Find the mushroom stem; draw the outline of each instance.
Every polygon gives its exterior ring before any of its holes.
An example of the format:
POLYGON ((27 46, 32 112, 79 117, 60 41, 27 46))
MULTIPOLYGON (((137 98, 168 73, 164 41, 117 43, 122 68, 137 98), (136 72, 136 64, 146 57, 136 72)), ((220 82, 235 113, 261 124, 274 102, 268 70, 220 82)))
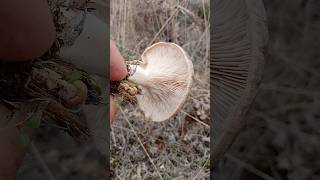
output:
POLYGON ((136 65, 130 64, 128 64, 128 68, 129 74, 126 78, 120 81, 111 81, 111 84, 110 93, 115 96, 120 96, 125 102, 129 101, 130 103, 132 98, 137 98, 135 97, 138 93, 138 88, 137 85, 142 86, 146 86, 150 85, 150 81, 146 72, 144 69, 136 65), (137 92, 131 93, 136 90, 137 92))
POLYGON ((123 104, 128 104, 126 103, 132 104, 136 104, 136 95, 137 95, 139 91, 134 82, 130 81, 126 78, 126 79, 119 81, 111 81, 110 92, 118 101, 118 105, 123 104))
POLYGON ((144 69, 138 66, 137 67, 133 67, 135 70, 132 75, 128 77, 128 80, 132 81, 137 84, 144 86, 148 84, 150 84, 149 81, 148 75, 144 69))

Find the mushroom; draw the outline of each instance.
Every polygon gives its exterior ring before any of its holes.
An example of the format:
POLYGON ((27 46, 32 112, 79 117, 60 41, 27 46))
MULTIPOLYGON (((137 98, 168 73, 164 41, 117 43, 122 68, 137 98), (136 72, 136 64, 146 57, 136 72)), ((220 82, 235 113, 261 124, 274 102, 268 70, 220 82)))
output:
POLYGON ((177 112, 186 99, 192 82, 193 70, 193 64, 184 50, 179 46, 173 43, 159 42, 146 49, 141 56, 142 63, 135 68, 132 64, 130 69, 134 69, 134 73, 127 79, 137 84, 140 91, 136 96, 138 105, 144 113, 146 118, 156 122, 160 122, 168 119, 177 113, 177 112))
POLYGON ((259 83, 262 75, 262 71, 264 63, 264 58, 263 49, 267 43, 268 35, 266 24, 266 15, 262 0, 240 0, 230 1, 218 0, 213 6, 213 21, 211 39, 212 44, 211 57, 211 82, 212 102, 211 106, 213 109, 211 117, 213 117, 213 129, 212 152, 211 157, 213 161, 212 165, 215 166, 218 161, 232 143, 243 126, 244 122, 244 118, 257 92, 259 83))

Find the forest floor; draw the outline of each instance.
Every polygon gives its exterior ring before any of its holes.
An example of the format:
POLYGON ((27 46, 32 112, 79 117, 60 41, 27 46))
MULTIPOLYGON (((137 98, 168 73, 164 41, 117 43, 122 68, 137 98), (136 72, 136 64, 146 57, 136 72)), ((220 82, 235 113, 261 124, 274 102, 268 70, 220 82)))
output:
POLYGON ((200 1, 150 0, 112 0, 110 18, 111 39, 115 41, 126 60, 132 60, 139 59, 144 49, 152 44, 160 41, 173 42, 183 47, 190 57, 194 65, 195 74, 192 89, 187 101, 183 108, 178 114, 167 121, 160 123, 149 122, 145 120, 140 111, 136 108, 128 106, 119 111, 119 116, 112 126, 111 135, 111 173, 113 179, 173 179, 177 180, 194 179, 209 179, 210 150, 209 119, 210 102, 209 83, 209 34, 210 30, 209 19, 209 0, 200 1), (147 152, 142 149, 142 143, 147 152))

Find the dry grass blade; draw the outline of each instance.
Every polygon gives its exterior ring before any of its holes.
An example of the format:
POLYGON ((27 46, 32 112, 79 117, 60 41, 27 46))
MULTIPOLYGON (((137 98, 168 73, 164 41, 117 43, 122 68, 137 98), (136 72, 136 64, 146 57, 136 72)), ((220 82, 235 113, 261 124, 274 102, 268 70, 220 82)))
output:
POLYGON ((132 124, 130 122, 126 115, 121 107, 119 107, 119 108, 125 119, 129 125, 137 139, 140 145, 149 159, 150 163, 152 164, 160 179, 163 180, 163 178, 158 169, 154 163, 153 160, 146 149, 142 142, 140 138, 134 129, 132 124))
MULTIPOLYGON (((161 33, 166 27, 170 22, 177 14, 179 12, 179 8, 177 7, 172 13, 171 15, 166 21, 155 35, 151 41, 150 40, 149 46, 151 46, 155 41, 161 33)), ((183 4, 187 2, 188 1, 186 0, 181 3, 183 4)))
POLYGON ((210 128, 210 126, 197 118, 182 110, 180 111, 194 120, 207 128, 210 128))

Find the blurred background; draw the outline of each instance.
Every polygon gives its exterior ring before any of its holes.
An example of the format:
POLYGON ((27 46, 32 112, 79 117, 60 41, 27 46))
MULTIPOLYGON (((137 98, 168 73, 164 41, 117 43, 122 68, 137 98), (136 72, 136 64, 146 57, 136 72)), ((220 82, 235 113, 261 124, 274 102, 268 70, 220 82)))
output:
POLYGON ((221 179, 226 180, 315 180, 320 179, 320 160, 319 156, 320 150, 320 138, 319 134, 320 120, 320 90, 320 70, 320 53, 319 49, 320 41, 319 35, 320 25, 320 2, 316 0, 284 0, 280 1, 272 0, 265 0, 264 2, 268 18, 270 38, 266 53, 266 64, 263 77, 263 81, 257 96, 250 111, 246 117, 246 126, 242 131, 231 148, 224 157, 221 175, 221 179))
MULTIPOLYGON (((101 110, 106 112, 107 105, 104 104, 100 105, 84 105, 79 112, 80 119, 83 123, 87 123, 92 135, 85 140, 73 138, 66 132, 64 128, 58 126, 44 117, 40 127, 35 132, 33 142, 29 147, 23 163, 18 173, 17 180, 42 180, 46 179, 51 180, 103 180, 107 179, 106 174, 107 163, 106 158, 103 154, 107 151, 107 118, 108 113, 102 115, 101 110)), ((102 24, 107 22, 101 14, 105 14, 107 7, 106 1, 68 0, 47 0, 54 20, 57 33, 57 39, 51 48, 47 56, 41 57, 50 59, 55 55, 54 53, 62 47, 70 48, 65 44, 72 44, 79 36, 83 29, 84 23, 88 18, 88 14, 93 14, 97 16, 94 22, 100 19, 102 24)), ((87 27, 86 31, 93 30, 90 32, 100 32, 104 27, 91 23, 91 27, 87 27)), ((106 85, 107 80, 100 77, 100 82, 96 83, 102 89, 102 93, 106 85)), ((84 52, 76 52, 76 54, 84 55, 85 53, 92 54, 90 49, 84 52)), ((105 42, 107 47, 107 40, 101 38, 102 44, 105 42)), ((97 65, 107 67, 107 61, 103 64, 97 65)), ((107 59, 107 54, 98 55, 107 59)), ((102 98, 106 98, 105 94, 102 98)), ((91 15, 91 21, 93 16, 91 15)))
POLYGON ((209 0, 180 0, 111 0, 110 9, 110 30, 111 39, 115 41, 122 54, 127 61, 140 59, 140 56, 146 47, 160 41, 173 42, 184 48, 191 58, 194 65, 195 74, 193 80, 193 85, 188 99, 183 108, 178 114, 167 121, 160 123, 149 122, 145 120, 143 115, 137 108, 130 106, 122 107, 118 114, 117 120, 112 124, 110 133, 111 139, 110 155, 111 179, 173 179, 177 180, 194 179, 209 179, 210 146, 209 123, 210 100, 209 83, 209 38, 210 26, 209 24, 210 8, 209 0))

